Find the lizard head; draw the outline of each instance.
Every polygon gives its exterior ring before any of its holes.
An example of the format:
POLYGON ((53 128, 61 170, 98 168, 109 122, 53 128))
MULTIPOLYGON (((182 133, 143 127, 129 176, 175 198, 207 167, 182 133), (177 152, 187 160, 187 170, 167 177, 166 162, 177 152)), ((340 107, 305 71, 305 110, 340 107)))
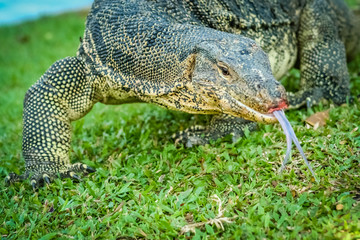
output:
POLYGON ((258 122, 267 123, 274 123, 278 121, 271 112, 288 107, 285 89, 273 76, 267 54, 254 41, 246 37, 238 36, 237 37, 225 38, 219 41, 204 41, 197 45, 193 54, 187 58, 187 70, 185 74, 191 84, 191 91, 194 95, 193 101, 187 103, 188 108, 194 108, 195 103, 198 113, 218 113, 220 112, 258 122))

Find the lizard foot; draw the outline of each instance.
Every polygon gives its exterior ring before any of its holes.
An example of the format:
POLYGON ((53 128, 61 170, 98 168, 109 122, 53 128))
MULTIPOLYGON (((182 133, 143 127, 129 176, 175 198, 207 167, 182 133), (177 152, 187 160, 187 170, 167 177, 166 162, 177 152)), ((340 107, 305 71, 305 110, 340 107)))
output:
POLYGON ((191 147, 195 145, 203 145, 208 143, 212 140, 214 140, 230 135, 232 136, 232 142, 235 142, 243 135, 246 128, 250 131, 255 130, 258 125, 254 122, 239 118, 223 114, 219 115, 214 115, 209 125, 201 126, 197 125, 189 128, 172 136, 175 140, 175 144, 179 143, 183 144, 187 147, 191 147))
POLYGON ((206 127, 204 126, 199 125, 195 125, 177 133, 172 136, 173 139, 175 139, 175 144, 183 144, 187 147, 191 147, 197 145, 203 145, 209 142, 209 133, 206 127))
POLYGON ((77 181, 81 181, 81 178, 76 174, 79 173, 88 174, 96 171, 92 168, 82 163, 76 163, 71 165, 61 167, 56 170, 52 169, 50 170, 48 169, 35 172, 30 171, 26 171, 24 174, 20 175, 14 174, 16 173, 11 173, 6 177, 5 182, 8 185, 15 182, 20 182, 26 180, 30 175, 30 183, 35 191, 40 187, 44 185, 44 183, 49 184, 51 183, 51 181, 58 177, 63 178, 71 178, 77 181))
POLYGON ((19 175, 15 173, 10 173, 5 179, 5 184, 8 185, 13 184, 11 183, 19 182, 23 181, 28 178, 28 174, 27 173, 20 175, 19 175))

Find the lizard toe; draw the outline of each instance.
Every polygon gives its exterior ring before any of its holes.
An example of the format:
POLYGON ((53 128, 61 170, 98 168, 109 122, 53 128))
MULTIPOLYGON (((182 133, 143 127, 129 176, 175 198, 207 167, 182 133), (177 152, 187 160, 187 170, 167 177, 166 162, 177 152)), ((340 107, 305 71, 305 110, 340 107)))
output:
POLYGON ((96 171, 95 169, 85 164, 81 163, 75 163, 71 165, 68 169, 70 171, 76 173, 85 173, 83 174, 91 173, 96 171))
POLYGON ((33 190, 37 192, 39 187, 41 186, 39 185, 43 185, 38 180, 32 177, 30 181, 31 187, 32 185, 33 190))
POLYGON ((5 179, 5 185, 9 185, 16 182, 21 182, 28 178, 28 174, 26 173, 22 175, 19 175, 15 173, 10 173, 5 179))
POLYGON ((86 173, 92 173, 96 171, 95 169, 85 164, 82 164, 82 168, 85 174, 86 173))
POLYGON ((7 177, 6 175, 5 182, 5 183, 7 186, 15 182, 16 182, 20 181, 19 177, 20 176, 14 173, 10 173, 7 177))
POLYGON ((60 177, 63 178, 70 178, 78 182, 82 181, 81 180, 81 178, 75 173, 77 172, 75 172, 70 169, 70 170, 65 171, 61 173, 60 172, 60 177))

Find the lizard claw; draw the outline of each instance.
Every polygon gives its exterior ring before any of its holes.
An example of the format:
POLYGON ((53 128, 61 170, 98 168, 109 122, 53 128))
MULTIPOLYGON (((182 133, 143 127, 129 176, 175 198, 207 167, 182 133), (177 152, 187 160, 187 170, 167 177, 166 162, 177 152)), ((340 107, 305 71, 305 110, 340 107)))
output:
POLYGON ((80 182, 82 179, 76 174, 74 173, 76 172, 69 172, 69 176, 74 179, 80 182))
POLYGON ((312 100, 309 96, 306 100, 306 103, 307 109, 311 109, 312 105, 313 105, 312 100))
POLYGON ((34 191, 38 191, 38 182, 34 179, 32 179, 31 182, 30 182, 34 191))
MULTIPOLYGON (((11 175, 7 176, 6 175, 5 181, 5 185, 8 186, 11 184, 11 175)), ((13 174, 12 172, 11 174, 13 174)))
POLYGON ((92 173, 96 171, 95 169, 91 167, 86 165, 87 164, 83 164, 83 167, 85 167, 85 169, 88 173, 92 173))
POLYGON ((43 179, 47 185, 51 183, 49 176, 46 174, 44 174, 43 177, 43 179))

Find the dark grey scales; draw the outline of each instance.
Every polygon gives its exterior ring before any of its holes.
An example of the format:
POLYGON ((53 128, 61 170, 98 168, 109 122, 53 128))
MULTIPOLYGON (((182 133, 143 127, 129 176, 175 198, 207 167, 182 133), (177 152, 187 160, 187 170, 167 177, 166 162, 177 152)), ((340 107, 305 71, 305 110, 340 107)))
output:
POLYGON ((349 79, 345 56, 352 57, 359 51, 360 28, 354 17, 343 1, 337 0, 228 0, 196 1, 182 0, 96 0, 88 16, 84 36, 75 57, 69 57, 55 62, 40 79, 26 93, 24 104, 23 154, 27 168, 23 175, 10 174, 6 180, 12 182, 29 178, 34 189, 44 182, 48 183, 57 176, 78 178, 78 173, 93 172, 92 168, 80 163, 71 164, 69 158, 71 131, 70 122, 81 118, 98 102, 106 104, 119 104, 133 102, 149 102, 168 108, 195 114, 215 114, 209 126, 191 128, 178 134, 176 140, 188 145, 201 144, 229 134, 240 137, 245 127, 254 128, 255 122, 270 123, 278 122, 271 112, 288 107, 299 107, 305 104, 315 104, 323 99, 331 100, 338 104, 344 102, 349 93, 349 79), (296 64, 300 67, 301 73, 301 91, 286 95, 285 90, 277 80, 296 64))

